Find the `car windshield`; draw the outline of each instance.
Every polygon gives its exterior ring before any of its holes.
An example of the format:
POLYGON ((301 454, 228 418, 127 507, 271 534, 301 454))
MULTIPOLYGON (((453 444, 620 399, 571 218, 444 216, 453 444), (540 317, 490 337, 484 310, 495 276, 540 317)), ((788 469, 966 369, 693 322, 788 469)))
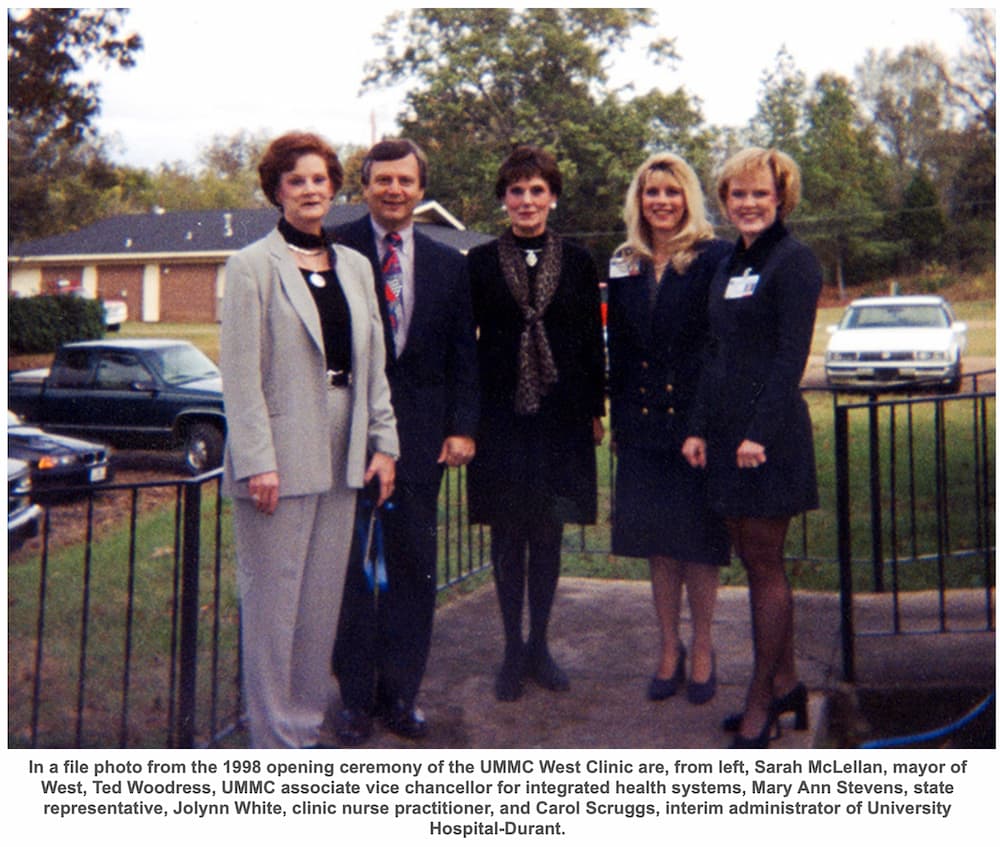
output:
POLYGON ((871 305, 850 307, 844 318, 842 329, 858 329, 915 328, 919 327, 944 328, 950 326, 946 312, 941 307, 934 305, 917 305, 894 304, 890 305, 871 305))
POLYGON ((195 347, 179 346, 162 349, 155 354, 158 369, 165 382, 176 385, 200 379, 218 377, 219 371, 215 364, 203 353, 195 347))

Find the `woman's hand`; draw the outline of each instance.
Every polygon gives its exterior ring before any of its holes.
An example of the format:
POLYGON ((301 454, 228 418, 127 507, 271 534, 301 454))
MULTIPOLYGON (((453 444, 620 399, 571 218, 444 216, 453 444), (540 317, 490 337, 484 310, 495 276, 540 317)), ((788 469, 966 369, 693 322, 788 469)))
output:
POLYGON ((699 437, 691 436, 686 439, 683 444, 681 450, 682 454, 691 466, 695 468, 702 468, 706 467, 707 461, 707 448, 705 439, 699 437))
POLYGON ((736 460, 738 468, 747 469, 752 469, 764 464, 767 460, 765 449, 763 445, 746 438, 738 447, 736 453, 736 460))
POLYGON ((248 482, 249 491, 258 512, 273 516, 277 506, 279 494, 279 475, 275 470, 251 476, 248 482))
POLYGON ((593 434, 594 444, 598 446, 602 443, 605 432, 602 419, 595 417, 593 420, 593 434))
POLYGON ((377 476, 379 480, 379 498, 376 505, 380 506, 391 497, 394 490, 395 474, 395 459, 384 453, 376 452, 372 457, 364 477, 365 485, 377 476))

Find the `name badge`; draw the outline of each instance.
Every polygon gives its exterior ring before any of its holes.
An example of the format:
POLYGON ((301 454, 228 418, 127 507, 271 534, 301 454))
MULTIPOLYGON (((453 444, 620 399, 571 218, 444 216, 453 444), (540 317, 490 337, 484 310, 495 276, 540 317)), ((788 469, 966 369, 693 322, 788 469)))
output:
POLYGON ((639 256, 630 250, 625 251, 621 251, 612 256, 609 269, 609 278, 614 279, 639 275, 641 269, 640 266, 639 256))
POLYGON ((731 277, 725 291, 725 299, 739 299, 752 296, 759 282, 760 276, 752 273, 750 268, 747 268, 741 276, 731 277))

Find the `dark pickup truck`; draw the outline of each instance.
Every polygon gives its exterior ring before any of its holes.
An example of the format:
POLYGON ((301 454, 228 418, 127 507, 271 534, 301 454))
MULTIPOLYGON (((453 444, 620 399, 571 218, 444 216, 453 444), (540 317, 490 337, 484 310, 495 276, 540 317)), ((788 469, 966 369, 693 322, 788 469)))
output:
POLYGON ((51 368, 10 373, 8 381, 8 408, 30 422, 50 431, 108 442, 122 448, 157 449, 184 449, 186 466, 197 474, 221 465, 226 428, 220 371, 212 361, 189 342, 176 340, 135 339, 76 342, 64 344, 57 351, 51 368))

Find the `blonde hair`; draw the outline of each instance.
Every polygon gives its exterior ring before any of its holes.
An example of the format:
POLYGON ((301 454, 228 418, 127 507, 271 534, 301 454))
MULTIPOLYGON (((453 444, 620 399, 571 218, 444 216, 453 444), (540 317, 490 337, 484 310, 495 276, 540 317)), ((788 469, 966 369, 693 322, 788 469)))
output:
POLYGON ((725 214, 730 182, 734 179, 761 170, 768 170, 773 178, 778 200, 778 217, 783 220, 791 214, 797 206, 801 197, 801 177, 799 168, 791 157, 774 148, 770 149, 752 147, 743 150, 733 156, 724 163, 718 175, 716 191, 723 213, 725 214))
POLYGON ((665 152, 652 155, 637 169, 627 192, 624 209, 627 239, 615 253, 633 252, 648 260, 653 260, 652 229, 642 213, 642 195, 651 173, 657 172, 666 174, 676 180, 684 193, 685 215, 677 232, 670 240, 670 263, 678 272, 683 273, 696 256, 695 244, 714 237, 714 230, 706 215, 704 197, 698 178, 691 167, 678 156, 665 152))

